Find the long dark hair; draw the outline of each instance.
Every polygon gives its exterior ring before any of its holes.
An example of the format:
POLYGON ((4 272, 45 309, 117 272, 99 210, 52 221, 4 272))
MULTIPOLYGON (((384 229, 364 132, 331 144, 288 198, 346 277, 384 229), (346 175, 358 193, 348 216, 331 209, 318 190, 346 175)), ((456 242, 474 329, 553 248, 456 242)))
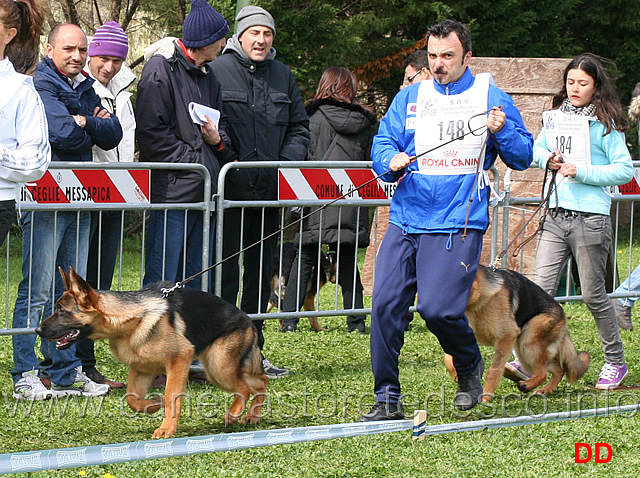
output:
POLYGON ((318 85, 314 100, 320 99, 329 98, 348 103, 357 103, 356 99, 357 87, 357 80, 355 76, 349 69, 342 67, 329 67, 323 73, 318 85))
POLYGON ((613 82, 605 69, 602 59, 596 55, 589 53, 584 53, 574 58, 567 66, 564 71, 562 89, 553 97, 552 108, 559 108, 563 102, 567 97, 566 87, 567 77, 570 70, 577 69, 582 70, 594 80, 595 86, 593 97, 591 101, 596 107, 596 113, 598 120, 606 126, 605 136, 613 129, 623 132, 629 129, 628 119, 622 108, 621 103, 613 85, 613 82))
POLYGON ((28 73, 37 64, 39 55, 39 40, 43 29, 44 17, 42 8, 39 0, 0 0, 0 20, 5 28, 16 28, 17 34, 5 49, 5 54, 13 64, 16 71, 20 73, 28 73))

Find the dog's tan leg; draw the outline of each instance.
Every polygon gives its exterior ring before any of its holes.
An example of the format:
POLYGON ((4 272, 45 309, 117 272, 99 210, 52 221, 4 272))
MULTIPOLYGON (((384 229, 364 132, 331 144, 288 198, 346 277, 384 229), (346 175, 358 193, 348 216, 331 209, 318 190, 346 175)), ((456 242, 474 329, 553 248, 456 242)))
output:
POLYGON ((188 353, 176 357, 166 365, 167 377, 164 399, 165 405, 164 418, 161 426, 154 431, 152 438, 170 438, 176 432, 187 382, 190 365, 193 359, 192 354, 188 353))
POLYGON ((548 365, 548 369, 551 373, 551 377, 545 386, 535 391, 534 393, 543 395, 551 393, 556 389, 559 383, 563 377, 565 372, 557 361, 548 365))
POLYGON ((503 375, 504 371, 504 366, 510 356, 513 345, 519 332, 516 328, 513 332, 503 336, 494 344, 494 354, 491 365, 487 371, 483 388, 483 394, 482 401, 487 402, 492 399, 503 375))
POLYGON ((253 399, 246 415, 241 418, 241 423, 245 423, 258 424, 262 416, 262 409, 264 401, 266 397, 266 388, 268 381, 267 375, 255 375, 248 373, 243 375, 243 377, 250 389, 253 399))
POLYGON ((226 426, 236 423, 242 415, 248 403, 251 394, 256 395, 251 408, 256 408, 255 413, 250 409, 248 418, 242 422, 257 423, 260 418, 260 413, 268 379, 262 370, 262 361, 259 349, 255 341, 255 333, 253 328, 237 332, 218 340, 199 356, 210 381, 221 389, 228 392, 233 393, 233 402, 225 414, 224 421, 226 426), (245 344, 252 343, 253 348, 247 359, 242 358, 246 352, 245 344), (245 366, 240 368, 242 362, 245 366))
POLYGON ((127 392, 125 396, 127 403, 131 409, 137 412, 151 414, 159 410, 163 406, 163 401, 161 397, 148 400, 144 398, 152 382, 153 375, 141 372, 134 368, 130 368, 127 388, 127 392))
POLYGON ((525 370, 531 373, 531 377, 527 380, 518 382, 518 389, 524 392, 529 392, 534 390, 548 380, 547 365, 551 358, 549 355, 547 348, 548 341, 544 341, 538 336, 539 322, 543 316, 539 315, 530 320, 524 328, 518 340, 517 349, 518 356, 525 370))
POLYGON ((541 366, 539 365, 534 369, 534 373, 530 379, 518 383, 518 389, 524 392, 529 392, 533 390, 539 386, 544 383, 547 378, 547 373, 546 364, 541 366))
MULTIPOLYGON (((305 311, 315 311, 315 295, 310 293, 306 293, 304 302, 303 306, 305 311)), ((328 330, 320 325, 316 317, 309 317, 309 321, 311 328, 315 331, 324 331, 328 330)))
MULTIPOLYGON (((250 389, 247 383, 239 377, 236 381, 233 392, 233 401, 228 410, 226 411, 224 419, 225 426, 230 426, 237 422, 240 418, 245 409, 250 397, 250 389)), ((241 373, 246 373, 246 370, 241 373)))
POLYGON ((447 370, 450 375, 455 382, 459 381, 458 380, 457 372, 453 364, 453 358, 450 354, 445 354, 444 359, 444 363, 447 370))

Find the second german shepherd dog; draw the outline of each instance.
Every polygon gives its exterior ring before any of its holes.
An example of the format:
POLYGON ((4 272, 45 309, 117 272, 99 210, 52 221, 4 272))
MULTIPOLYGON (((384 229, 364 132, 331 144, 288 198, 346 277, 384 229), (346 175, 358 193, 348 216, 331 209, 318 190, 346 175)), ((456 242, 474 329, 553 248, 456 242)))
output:
MULTIPOLYGON (((273 260, 272 269, 271 291, 267 311, 270 311, 279 304, 281 309, 283 303, 288 279, 292 268, 293 263, 298 253, 298 246, 292 242, 285 242, 278 246, 273 260)), ((315 299, 318 292, 327 282, 336 283, 336 258, 334 253, 328 253, 321 249, 320 254, 320 269, 317 268, 317 264, 313 266, 304 299, 303 307, 305 311, 311 311, 315 310, 315 299)), ((317 317, 309 317, 309 323, 313 331, 324 331, 328 330, 320 325, 317 317)), ((280 324, 282 328, 282 319, 280 319, 280 324)))
POLYGON ((53 315, 43 321, 35 330, 44 339, 55 341, 57 349, 66 349, 81 338, 108 339, 111 351, 118 360, 130 366, 126 398, 128 405, 137 412, 154 413, 164 405, 165 411, 161 426, 154 431, 153 438, 170 438, 176 431, 190 366, 196 358, 201 361, 209 381, 223 390, 234 394, 234 399, 224 418, 225 425, 233 424, 241 417, 252 393, 254 397, 246 415, 241 418, 241 423, 259 423, 268 380, 263 370, 261 354, 257 342, 257 334, 251 320, 245 313, 214 295, 192 288, 177 288, 163 298, 162 287, 174 285, 169 283, 153 284, 139 291, 96 291, 70 267, 68 274, 59 268, 66 289, 56 304, 53 315), (144 399, 155 374, 166 374, 167 380, 164 398, 144 399))
MULTIPOLYGON (((479 266, 470 294, 469 301, 465 312, 479 344, 493 346, 495 353, 490 367, 487 371, 483 388, 483 402, 491 400, 503 374, 505 365, 514 348, 525 371, 530 375, 529 380, 518 381, 518 388, 524 392, 533 391, 547 380, 547 371, 551 372, 551 377, 545 386, 535 391, 539 395, 553 392, 565 373, 570 384, 585 375, 591 359, 587 352, 578 353, 569 336, 567 319, 561 306, 541 288, 523 275, 513 271, 501 269, 494 270, 484 266, 479 266)), ((451 356, 447 355, 444 363, 453 378, 458 379, 451 356)))

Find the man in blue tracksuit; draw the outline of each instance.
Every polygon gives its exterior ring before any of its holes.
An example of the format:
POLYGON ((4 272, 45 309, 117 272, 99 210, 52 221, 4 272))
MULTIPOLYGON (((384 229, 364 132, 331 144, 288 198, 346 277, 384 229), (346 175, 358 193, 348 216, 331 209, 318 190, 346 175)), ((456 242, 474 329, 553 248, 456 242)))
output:
POLYGON ((417 291, 418 299, 417 309, 431 332, 435 334, 445 352, 452 355, 459 379, 455 403, 460 410, 467 410, 476 405, 482 397, 481 379, 484 366, 475 337, 464 313, 480 257, 483 235, 489 223, 488 207, 489 193, 484 170, 477 174, 479 159, 484 156, 483 170, 490 169, 498 154, 511 169, 525 170, 531 162, 533 137, 525 128, 518 110, 509 96, 492 84, 490 74, 472 75, 468 67, 472 53, 470 33, 466 26, 454 20, 446 20, 430 28, 426 35, 430 68, 435 78, 408 86, 397 94, 381 123, 372 147, 373 169, 387 181, 400 180, 390 207, 389 226, 379 249, 373 295, 371 338, 371 359, 375 382, 376 404, 360 421, 404 418, 399 380, 398 359, 403 342, 404 319, 417 291), (409 159, 416 155, 421 155, 415 162, 409 159))

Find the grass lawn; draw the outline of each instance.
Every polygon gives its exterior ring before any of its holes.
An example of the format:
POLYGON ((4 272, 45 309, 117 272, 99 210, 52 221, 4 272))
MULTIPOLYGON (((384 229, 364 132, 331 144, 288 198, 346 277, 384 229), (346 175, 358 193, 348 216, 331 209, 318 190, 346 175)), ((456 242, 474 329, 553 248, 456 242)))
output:
MULTIPOLYGON (((28 476, 148 477, 155 476, 196 477, 299 476, 303 477, 466 476, 528 477, 533 476, 630 476, 639 464, 640 420, 634 413, 490 430, 429 436, 422 442, 411 442, 411 431, 198 455, 28 474, 28 476), (609 443, 614 455, 609 463, 574 464, 574 443, 609 443)), ((369 337, 347 333, 345 318, 320 318, 331 331, 314 333, 303 318, 296 333, 279 333, 276 321, 267 322, 265 354, 274 364, 291 368, 292 376, 269 382, 265 417, 259 425, 223 427, 222 418, 229 395, 205 385, 188 385, 186 405, 175 436, 181 437, 254 430, 353 422, 371 406, 373 382, 369 358, 369 337)), ((502 379, 494 401, 462 414, 452 407, 455 388, 444 367, 441 348, 417 316, 406 338, 399 364, 407 417, 416 409, 428 409, 428 425, 640 403, 640 368, 640 314, 634 309, 632 318, 639 327, 633 332, 622 331, 630 373, 624 384, 630 389, 605 393, 594 388, 603 361, 601 346, 592 317, 582 304, 567 304, 570 332, 577 349, 589 351, 593 362, 586 376, 571 386, 564 379, 554 394, 541 398, 521 394, 512 382, 502 379)), ((95 445, 148 440, 162 417, 136 415, 124 404, 124 391, 114 391, 103 399, 53 400, 28 404, 13 400, 10 373, 13 364, 11 337, 0 337, 0 422, 0 453, 95 445)), ((109 377, 127 381, 127 369, 112 357, 105 342, 97 342, 98 367, 109 377)), ((137 277, 139 258, 132 251, 126 261, 128 274, 137 277)), ((322 290, 322 302, 334 304, 334 287, 331 283, 322 290)), ((481 347, 486 364, 491 361, 493 349, 481 347)), ((126 281, 125 287, 137 287, 135 278, 126 281)), ((0 310, 4 310, 4 298, 0 298, 0 310)), ((364 307, 369 307, 371 298, 367 296, 364 307)))

